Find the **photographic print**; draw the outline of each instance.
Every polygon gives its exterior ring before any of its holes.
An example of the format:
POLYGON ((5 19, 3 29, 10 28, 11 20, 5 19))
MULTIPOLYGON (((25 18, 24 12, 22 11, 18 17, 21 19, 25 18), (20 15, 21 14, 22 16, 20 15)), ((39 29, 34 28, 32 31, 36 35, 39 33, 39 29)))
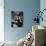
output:
POLYGON ((22 27, 23 25, 23 11, 18 11, 14 12, 16 11, 11 11, 11 27, 22 27))

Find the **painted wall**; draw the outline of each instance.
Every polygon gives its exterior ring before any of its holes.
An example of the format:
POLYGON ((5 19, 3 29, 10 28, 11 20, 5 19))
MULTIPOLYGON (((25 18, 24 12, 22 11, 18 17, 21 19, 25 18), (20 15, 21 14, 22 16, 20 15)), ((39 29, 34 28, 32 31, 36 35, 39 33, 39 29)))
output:
POLYGON ((17 41, 21 38, 25 36, 30 30, 31 32, 32 25, 32 21, 34 18, 35 16, 36 18, 36 14, 35 13, 39 11, 40 7, 40 0, 5 0, 4 3, 5 1, 4 5, 5 5, 4 9, 5 7, 4 12, 4 23, 5 21, 4 26, 5 29, 4 30, 5 40, 10 41, 17 41), (21 28, 11 28, 11 12, 12 10, 19 11, 23 11, 24 13, 24 26, 21 28))
MULTIPOLYGON (((41 0, 40 3, 40 7, 41 11, 44 9, 46 9, 46 4, 46 0, 41 0)), ((43 16, 44 21, 42 22, 41 20, 40 25, 45 26, 46 26, 46 10, 43 12, 42 18, 43 16)))

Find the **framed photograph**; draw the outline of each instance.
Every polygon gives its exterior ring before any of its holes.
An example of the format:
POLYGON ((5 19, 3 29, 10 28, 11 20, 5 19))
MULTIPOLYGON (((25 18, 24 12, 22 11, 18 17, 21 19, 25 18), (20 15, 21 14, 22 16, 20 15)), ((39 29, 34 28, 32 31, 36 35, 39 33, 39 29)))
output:
POLYGON ((11 27, 23 27, 23 11, 11 11, 11 27))

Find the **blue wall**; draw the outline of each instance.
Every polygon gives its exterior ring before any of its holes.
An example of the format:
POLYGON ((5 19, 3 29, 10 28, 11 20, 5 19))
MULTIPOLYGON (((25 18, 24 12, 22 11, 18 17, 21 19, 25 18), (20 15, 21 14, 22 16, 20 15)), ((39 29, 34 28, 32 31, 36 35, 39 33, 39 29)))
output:
POLYGON ((4 24, 5 28, 4 26, 5 30, 4 28, 5 34, 4 32, 5 38, 5 40, 10 41, 17 41, 21 38, 25 36, 30 30, 31 32, 32 25, 32 21, 35 16, 36 18, 36 16, 35 12, 38 11, 39 11, 40 7, 40 0, 5 0, 5 5, 4 3, 5 7, 4 12, 4 18, 5 16, 4 21, 5 19, 4 23, 5 22, 4 24), (23 11, 24 13, 24 26, 21 28, 11 28, 11 12, 12 10, 19 11, 23 11))
MULTIPOLYGON (((41 20, 40 25, 41 25, 46 27, 46 10, 43 12, 42 18, 43 16, 43 23, 41 20)), ((43 11, 41 10, 46 9, 46 4, 46 0, 41 0, 40 3, 40 10, 43 11)))

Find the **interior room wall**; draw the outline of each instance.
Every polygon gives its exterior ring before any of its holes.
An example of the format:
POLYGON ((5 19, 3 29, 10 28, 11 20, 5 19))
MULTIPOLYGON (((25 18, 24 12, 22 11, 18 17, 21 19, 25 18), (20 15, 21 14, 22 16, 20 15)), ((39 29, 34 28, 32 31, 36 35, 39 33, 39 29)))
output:
MULTIPOLYGON (((44 9, 46 9, 46 0, 40 0, 40 10, 42 11, 44 9)), ((46 10, 44 10, 42 17, 43 17, 43 23, 41 20, 40 25, 42 25, 46 27, 46 10)))
POLYGON ((6 42, 6 40, 9 41, 17 41, 21 38, 23 38, 30 30, 31 32, 32 26, 32 22, 35 16, 36 17, 38 15, 34 14, 40 10, 40 0, 5 0, 4 3, 4 38, 6 42), (23 11, 24 13, 24 23, 23 27, 19 28, 18 27, 16 28, 12 28, 11 25, 11 12, 12 10, 17 11, 23 11))

